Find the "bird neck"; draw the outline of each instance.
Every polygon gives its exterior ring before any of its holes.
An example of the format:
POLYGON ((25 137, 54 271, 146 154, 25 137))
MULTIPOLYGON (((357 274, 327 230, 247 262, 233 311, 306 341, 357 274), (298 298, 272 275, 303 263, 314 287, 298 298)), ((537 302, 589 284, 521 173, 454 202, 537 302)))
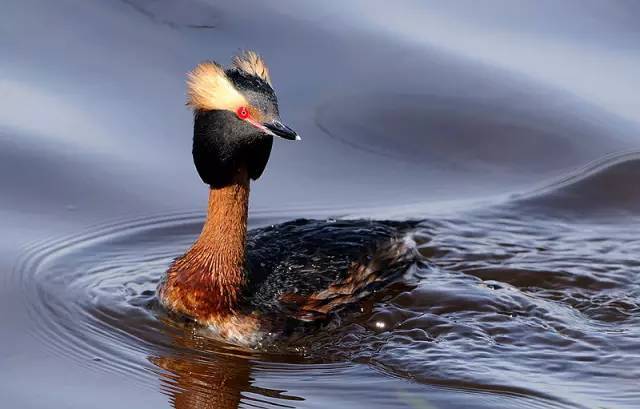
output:
POLYGON ((195 243, 183 256, 176 259, 168 269, 166 281, 159 286, 159 295, 161 302, 172 310, 194 318, 199 321, 214 323, 237 312, 240 307, 240 298, 246 282, 245 275, 245 245, 247 225, 249 190, 249 176, 246 168, 242 167, 233 173, 230 182, 221 187, 211 188, 207 215, 202 231, 195 243))
POLYGON ((234 175, 231 183, 223 187, 210 189, 207 216, 201 234, 188 253, 187 257, 197 261, 203 277, 208 283, 216 298, 219 310, 231 310, 237 303, 242 288, 245 283, 245 252, 249 194, 249 177, 246 168, 241 168, 234 175))
POLYGON ((247 231, 248 202, 249 198, 249 181, 247 170, 243 168, 237 171, 231 184, 220 188, 211 188, 209 192, 209 199, 206 220, 201 233, 196 243, 212 251, 218 255, 225 257, 226 261, 244 264, 246 231, 247 231))

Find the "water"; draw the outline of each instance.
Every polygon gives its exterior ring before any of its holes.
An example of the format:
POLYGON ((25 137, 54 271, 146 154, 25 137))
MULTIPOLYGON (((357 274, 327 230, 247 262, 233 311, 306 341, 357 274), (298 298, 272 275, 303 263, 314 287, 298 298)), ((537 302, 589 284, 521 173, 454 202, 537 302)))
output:
POLYGON ((374 3, 354 14, 359 2, 311 4, 189 1, 189 7, 160 0, 95 3, 15 1, 3 6, 0 42, 8 56, 1 62, 0 169, 2 234, 0 238, 1 396, 10 407, 174 407, 561 408, 638 408, 640 404, 640 188, 639 86, 633 74, 640 66, 634 3, 604 7, 596 2, 542 3, 530 11, 497 0, 471 15, 467 4, 374 3), (240 47, 259 49, 270 65, 284 120, 303 135, 302 143, 277 143, 264 177, 252 186, 250 255, 256 260, 291 268, 310 268, 290 261, 308 261, 319 270, 343 269, 357 246, 336 249, 336 235, 348 243, 367 243, 391 235, 409 235, 416 243, 418 258, 402 279, 313 333, 251 350, 211 339, 198 328, 168 316, 158 306, 153 292, 167 265, 195 239, 201 226, 207 196, 190 159, 191 115, 184 107, 184 73, 205 57, 225 61, 240 47), (266 254, 266 242, 292 249, 285 255, 266 254), (304 217, 294 229, 281 224, 304 217))

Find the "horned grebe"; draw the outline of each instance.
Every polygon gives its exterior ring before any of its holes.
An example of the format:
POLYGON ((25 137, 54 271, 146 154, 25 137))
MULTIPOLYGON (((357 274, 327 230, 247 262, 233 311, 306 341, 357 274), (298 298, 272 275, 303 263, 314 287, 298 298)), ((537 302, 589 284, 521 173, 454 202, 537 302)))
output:
POLYGON ((232 68, 225 69, 215 62, 203 62, 188 74, 188 104, 194 112, 193 156, 196 168, 203 182, 210 186, 208 211, 202 232, 190 249, 172 263, 158 289, 159 299, 166 308, 208 327, 217 335, 229 341, 244 344, 254 344, 268 333, 272 334, 285 325, 324 319, 331 313, 362 298, 406 266, 408 249, 402 240, 391 241, 361 262, 354 260, 341 272, 315 271, 307 268, 284 274, 250 265, 246 259, 247 221, 250 179, 255 180, 262 174, 269 157, 274 135, 289 140, 301 140, 296 132, 280 122, 277 99, 272 86, 268 68, 260 56, 248 51, 234 57, 232 68))

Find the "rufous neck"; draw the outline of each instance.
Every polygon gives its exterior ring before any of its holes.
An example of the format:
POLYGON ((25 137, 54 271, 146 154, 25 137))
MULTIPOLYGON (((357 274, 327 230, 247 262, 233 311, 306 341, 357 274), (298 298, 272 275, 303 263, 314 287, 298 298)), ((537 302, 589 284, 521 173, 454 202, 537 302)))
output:
POLYGON ((246 235, 248 211, 249 189, 249 180, 246 170, 240 170, 232 184, 219 188, 210 188, 207 215, 205 223, 198 241, 202 241, 206 244, 213 244, 217 247, 222 245, 228 249, 242 250, 243 256, 246 235))
POLYGON ((242 168, 237 171, 232 183, 224 187, 210 189, 207 216, 201 233, 194 246, 198 257, 201 257, 211 275, 211 279, 222 295, 230 304, 234 304, 245 281, 244 272, 249 193, 249 177, 246 169, 242 168))

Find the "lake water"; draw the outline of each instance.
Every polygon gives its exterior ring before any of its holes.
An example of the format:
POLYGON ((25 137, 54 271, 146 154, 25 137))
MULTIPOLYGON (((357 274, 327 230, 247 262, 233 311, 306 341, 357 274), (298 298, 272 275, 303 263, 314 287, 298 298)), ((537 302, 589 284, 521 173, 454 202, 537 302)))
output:
POLYGON ((0 212, 0 349, 0 395, 7 408, 131 407, 224 408, 640 408, 640 148, 640 7, 634 1, 484 2, 480 10, 477 2, 298 2, 126 0, 107 2, 8 0, 0 13, 0 212), (329 256, 317 268, 334 268, 349 249, 335 247, 335 236, 365 242, 390 225, 415 241, 419 259, 401 281, 374 295, 355 313, 345 314, 311 335, 251 350, 207 338, 198 328, 173 320, 157 306, 154 289, 169 263, 199 235, 208 193, 195 172, 191 157, 192 115, 184 106, 184 74, 204 58, 224 63, 243 48, 257 49, 270 66, 283 120, 302 135, 302 143, 276 141, 266 173, 252 186, 249 251, 257 258, 261 242, 278 243, 300 259, 312 248, 329 256))

